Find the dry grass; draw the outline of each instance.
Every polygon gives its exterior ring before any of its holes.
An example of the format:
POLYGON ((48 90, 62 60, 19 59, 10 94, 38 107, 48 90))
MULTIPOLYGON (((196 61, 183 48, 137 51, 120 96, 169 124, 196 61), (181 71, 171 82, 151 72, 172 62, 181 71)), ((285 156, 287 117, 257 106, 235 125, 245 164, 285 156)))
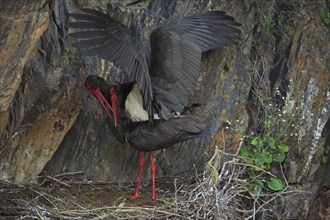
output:
POLYGON ((246 188, 247 182, 244 177, 249 165, 240 162, 239 156, 226 153, 216 148, 214 155, 203 172, 197 172, 189 177, 174 178, 158 178, 158 197, 156 201, 151 201, 150 194, 143 189, 141 198, 133 201, 130 198, 135 188, 111 183, 96 183, 74 180, 73 176, 63 175, 52 177, 46 177, 42 184, 28 186, 16 185, 6 182, 1 182, 0 191, 0 218, 12 219, 98 219, 261 219, 281 219, 281 214, 276 211, 281 195, 290 193, 294 194, 298 192, 288 191, 287 187, 283 191, 262 196, 256 197, 251 196, 246 188))

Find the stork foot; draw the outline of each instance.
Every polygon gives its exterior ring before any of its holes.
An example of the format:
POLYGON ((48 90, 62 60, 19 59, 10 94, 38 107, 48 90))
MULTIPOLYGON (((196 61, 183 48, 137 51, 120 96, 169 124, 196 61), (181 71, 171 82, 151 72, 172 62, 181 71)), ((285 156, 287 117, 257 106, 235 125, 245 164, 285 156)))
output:
POLYGON ((135 193, 135 194, 130 198, 135 199, 139 198, 139 193, 140 185, 142 174, 144 163, 144 153, 142 150, 140 153, 140 168, 138 177, 136 190, 135 193))
POLYGON ((136 199, 140 197, 138 193, 136 193, 132 196, 131 197, 132 199, 136 199))

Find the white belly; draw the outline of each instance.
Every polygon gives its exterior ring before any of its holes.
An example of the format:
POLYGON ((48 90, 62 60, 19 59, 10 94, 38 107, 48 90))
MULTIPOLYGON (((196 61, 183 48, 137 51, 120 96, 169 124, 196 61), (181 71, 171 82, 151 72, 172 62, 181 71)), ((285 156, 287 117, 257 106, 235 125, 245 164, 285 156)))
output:
POLYGON ((137 84, 134 84, 134 85, 125 102, 125 108, 131 119, 131 120, 135 122, 140 121, 145 121, 149 120, 149 116, 147 112, 147 111, 144 110, 143 106, 143 102, 141 93, 139 88, 137 84))

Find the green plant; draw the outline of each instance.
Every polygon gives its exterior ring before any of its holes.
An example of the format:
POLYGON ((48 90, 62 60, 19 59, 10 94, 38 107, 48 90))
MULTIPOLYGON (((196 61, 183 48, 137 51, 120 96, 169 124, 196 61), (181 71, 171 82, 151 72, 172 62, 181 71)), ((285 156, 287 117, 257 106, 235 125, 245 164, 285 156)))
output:
POLYGON ((283 28, 283 32, 287 34, 291 33, 289 32, 292 31, 293 29, 294 28, 290 25, 285 25, 283 28))
POLYGON ((66 47, 63 50, 63 51, 60 58, 60 66, 63 66, 69 63, 69 61, 72 55, 72 50, 70 48, 66 47))
POLYGON ((276 143, 276 139, 272 137, 267 134, 267 135, 259 137, 254 137, 250 140, 249 144, 241 148, 241 156, 243 156, 248 163, 256 166, 262 169, 268 170, 273 162, 277 162, 280 163, 284 161, 285 155, 288 151, 288 146, 283 143, 276 143))
POLYGON ((243 0, 243 5, 245 10, 248 11, 251 9, 251 6, 254 2, 254 0, 243 0))
POLYGON ((269 181, 267 182, 267 186, 274 191, 279 191, 283 189, 284 188, 284 184, 283 183, 280 179, 272 177, 271 177, 269 181))
POLYGON ((261 26, 262 24, 261 33, 266 37, 267 37, 271 35, 273 30, 275 26, 275 22, 273 22, 271 18, 264 16, 261 20, 261 26))
POLYGON ((270 35, 277 29, 278 32, 280 29, 281 33, 282 31, 287 34, 288 33, 292 30, 292 26, 288 24, 287 18, 284 15, 278 14, 276 18, 274 19, 268 16, 264 16, 261 20, 261 30, 260 28, 261 34, 265 37, 271 36, 270 35))
POLYGON ((286 34, 290 34, 288 33, 294 28, 289 24, 288 23, 289 18, 287 18, 283 15, 280 14, 278 15, 276 20, 278 24, 277 23, 277 28, 282 31, 286 34))
POLYGON ((328 160, 330 147, 328 146, 327 145, 324 149, 324 151, 322 157, 322 163, 326 163, 328 160))
POLYGON ((283 132, 274 132, 272 127, 277 119, 276 117, 268 116, 263 122, 265 130, 264 134, 249 136, 246 139, 246 144, 240 149, 240 153, 245 163, 252 165, 250 169, 249 175, 251 180, 247 187, 251 194, 255 196, 263 195, 263 190, 266 186, 270 189, 274 191, 282 190, 284 186, 283 182, 279 179, 274 177, 268 178, 262 175, 262 170, 268 171, 274 163, 281 163, 285 160, 286 154, 289 149, 288 145, 280 141, 283 135, 283 132))
POLYGON ((260 196, 264 194, 263 190, 264 186, 264 182, 262 180, 258 180, 257 179, 250 181, 250 182, 247 186, 247 188, 251 194, 251 195, 256 196, 260 196))
POLYGON ((326 10, 321 10, 319 14, 321 18, 321 22, 325 25, 329 25, 330 23, 330 12, 326 10))

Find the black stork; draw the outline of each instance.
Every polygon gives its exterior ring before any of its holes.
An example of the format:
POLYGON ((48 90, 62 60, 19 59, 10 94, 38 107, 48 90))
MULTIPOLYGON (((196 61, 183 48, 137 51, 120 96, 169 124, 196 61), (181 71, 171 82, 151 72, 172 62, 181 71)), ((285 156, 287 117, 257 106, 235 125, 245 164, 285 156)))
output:
POLYGON ((200 137, 206 136, 209 134, 205 131, 205 125, 202 119, 196 116, 191 116, 191 115, 179 117, 171 118, 167 120, 161 119, 154 120, 152 124, 146 121, 133 122, 128 116, 124 107, 126 102, 128 93, 132 88, 133 84, 127 84, 119 85, 117 84, 111 85, 107 83, 100 77, 93 75, 86 77, 85 86, 96 98, 112 120, 110 124, 110 128, 113 134, 120 142, 129 144, 140 151, 140 167, 136 191, 132 198, 138 198, 141 178, 144 164, 144 152, 150 152, 151 169, 152 177, 152 199, 156 199, 155 186, 155 165, 152 151, 166 148, 176 143, 190 139, 200 137))
MULTIPOLYGON (((205 126, 201 119, 195 116, 184 116, 174 117, 172 113, 182 113, 185 108, 191 106, 195 101, 195 86, 198 78, 202 53, 209 50, 220 46, 236 44, 240 37, 240 31, 236 26, 240 26, 233 18, 220 11, 210 11, 186 17, 176 24, 165 24, 151 32, 149 41, 144 48, 140 40, 141 34, 138 30, 136 22, 132 21, 129 28, 113 18, 99 11, 92 9, 82 9, 82 13, 71 14, 71 17, 81 21, 68 23, 70 27, 85 30, 69 34, 73 37, 81 40, 72 46, 85 49, 82 55, 91 56, 96 55, 103 59, 107 59, 123 70, 130 78, 130 83, 119 82, 115 84, 109 85, 101 78, 96 76, 88 76, 85 81, 85 87, 96 97, 111 119, 112 132, 119 141, 128 143, 140 151, 140 169, 136 191, 132 198, 138 198, 140 183, 144 161, 144 152, 165 148, 178 142, 206 135, 205 126)), ((153 156, 150 152, 153 186, 152 200, 155 200, 155 168, 153 156)))

